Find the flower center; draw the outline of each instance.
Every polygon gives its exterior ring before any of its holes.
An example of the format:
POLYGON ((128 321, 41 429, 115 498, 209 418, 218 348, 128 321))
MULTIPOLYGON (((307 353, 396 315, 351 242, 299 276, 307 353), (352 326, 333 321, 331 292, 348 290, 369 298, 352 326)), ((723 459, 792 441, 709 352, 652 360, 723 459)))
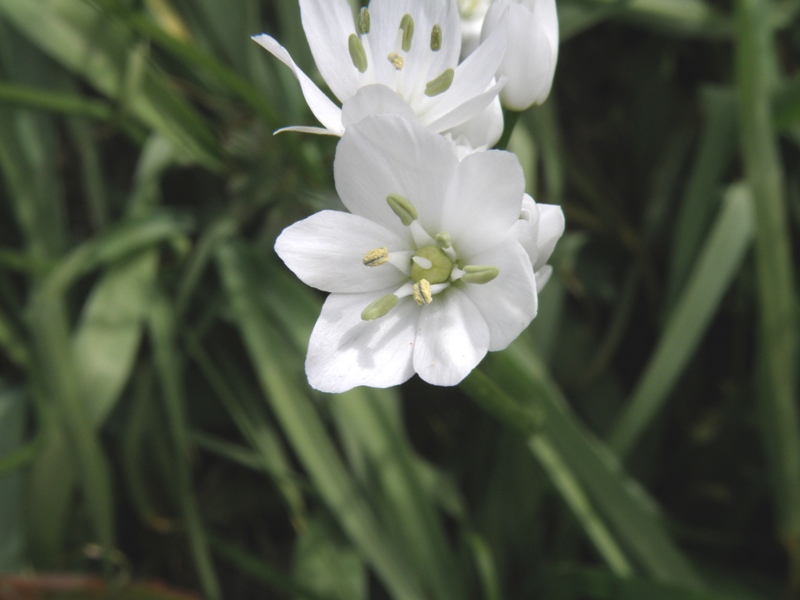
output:
MULTIPOLYGON (((399 25, 393 51, 388 53, 387 59, 396 74, 393 85, 396 91, 408 101, 416 94, 424 92, 425 96, 434 97, 445 92, 451 87, 455 73, 453 68, 447 69, 423 85, 423 81, 405 83, 399 72, 403 71, 415 39, 415 24, 411 14, 404 14, 399 25), (404 94, 401 88, 407 88, 404 94)), ((368 40, 371 26, 370 14, 367 8, 362 8, 356 19, 356 33, 348 36, 348 49, 353 66, 361 73, 366 73, 369 67, 369 44, 368 40)), ((428 67, 432 62, 432 54, 441 50, 443 42, 443 31, 438 23, 431 28, 429 42, 431 53, 423 55, 427 66, 417 69, 417 73, 428 73, 428 67)))
POLYGON ((412 259, 410 275, 414 281, 419 282, 426 279, 430 284, 442 283, 448 281, 454 265, 453 261, 447 256, 443 250, 436 246, 429 245, 418 249, 412 259))
POLYGON ((414 205, 406 198, 398 194, 390 194, 387 198, 387 204, 404 225, 409 228, 416 250, 391 251, 385 246, 371 250, 365 254, 362 260, 364 266, 373 268, 391 264, 410 279, 392 294, 385 295, 370 303, 361 313, 362 320, 373 320, 385 316, 396 306, 401 298, 411 296, 421 308, 431 303, 435 296, 454 284, 487 284, 500 275, 497 267, 474 265, 460 266, 456 252, 451 243, 451 236, 446 232, 438 232, 432 237, 418 221, 418 213, 414 205))

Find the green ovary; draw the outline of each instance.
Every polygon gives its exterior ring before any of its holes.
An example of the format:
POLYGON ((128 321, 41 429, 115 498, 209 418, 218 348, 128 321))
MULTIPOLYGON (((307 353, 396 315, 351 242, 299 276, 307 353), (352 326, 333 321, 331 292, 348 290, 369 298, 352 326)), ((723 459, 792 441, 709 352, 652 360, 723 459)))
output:
POLYGON ((431 284, 443 283, 449 280, 450 275, 454 265, 448 256, 439 248, 435 246, 426 246, 417 250, 415 256, 426 259, 432 263, 431 267, 427 269, 423 268, 412 260, 411 269, 411 276, 414 281, 419 282, 424 279, 431 284))

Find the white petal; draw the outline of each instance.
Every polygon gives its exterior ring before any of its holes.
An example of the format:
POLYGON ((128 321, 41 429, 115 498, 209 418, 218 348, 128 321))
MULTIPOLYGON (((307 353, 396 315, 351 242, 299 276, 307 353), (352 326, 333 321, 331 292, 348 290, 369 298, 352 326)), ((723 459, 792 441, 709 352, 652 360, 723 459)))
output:
POLYGON ((462 124, 468 124, 470 120, 478 118, 483 110, 490 106, 497 97, 499 92, 505 84, 505 78, 493 85, 486 91, 473 97, 454 108, 432 123, 427 123, 427 126, 434 131, 442 132, 462 124))
POLYGON ((385 316, 373 321, 363 321, 360 316, 364 308, 383 294, 331 294, 323 306, 321 314, 311 334, 306 362, 306 372, 310 386, 323 392, 340 393, 361 385, 383 388, 401 384, 413 375, 412 355, 414 349, 419 308, 411 298, 405 298, 385 316))
MULTIPOLYGON (((452 112, 469 100, 479 96, 488 90, 492 84, 506 50, 506 37, 499 31, 494 35, 489 37, 462 63, 456 68, 452 85, 447 91, 425 101, 418 111, 421 121, 426 124, 431 124, 441 120, 448 113, 452 112)), ((473 112, 457 122, 448 122, 443 128, 449 128, 459 124, 465 120, 474 116, 489 104, 494 96, 487 97, 484 103, 476 105, 473 112)))
POLYGON ((541 292, 544 287, 549 280, 552 274, 553 270, 550 265, 545 265, 535 272, 535 279, 536 283, 537 293, 541 292))
POLYGON ((306 284, 324 291, 346 293, 358 293, 399 287, 406 277, 390 264, 373 267, 363 266, 363 258, 369 251, 386 246, 390 252, 406 250, 407 243, 383 227, 361 217, 343 212, 326 210, 315 214, 286 228, 276 240, 275 250, 286 265, 306 284))
POLYGON ((504 126, 502 107, 497 97, 475 117, 454 128, 449 129, 446 133, 452 136, 456 142, 465 145, 474 150, 485 150, 494 146, 502 135, 504 126))
POLYGON ((558 24, 554 0, 537 0, 533 2, 518 3, 508 2, 497 2, 491 6, 484 20, 482 36, 496 35, 498 31, 506 32, 508 50, 497 73, 508 78, 508 83, 501 93, 502 104, 510 109, 519 111, 524 110, 534 103, 540 104, 546 99, 551 87, 558 54, 558 24))
POLYGON ((341 109, 332 102, 294 62, 286 49, 273 38, 265 34, 253 36, 253 40, 263 47, 291 69, 298 80, 307 103, 312 112, 320 122, 334 135, 341 135, 344 130, 341 123, 341 109))
POLYGON ((489 351, 503 350, 525 329, 536 315, 538 304, 536 282, 530 260, 525 250, 518 243, 512 242, 498 246, 471 258, 470 263, 485 266, 493 266, 499 269, 499 276, 485 284, 464 284, 464 293, 475 303, 488 325, 490 333, 489 351))
POLYGON ((340 136, 340 134, 321 127, 303 126, 290 126, 288 127, 280 128, 274 132, 275 135, 286 132, 294 132, 333 136, 340 136))
POLYGON ((475 368, 485 355, 489 346, 489 329, 484 319, 473 302, 459 289, 452 287, 441 294, 434 297, 433 302, 421 308, 413 358, 414 368, 423 380, 434 385, 450 386, 458 384, 475 368))
POLYGON ((468 256, 491 246, 506 238, 519 218, 521 202, 524 194, 524 174, 516 156, 509 152, 495 150, 468 155, 459 165, 453 184, 445 199, 443 229, 449 232, 459 256, 468 256))
POLYGON ((350 211, 405 235, 408 231, 387 204, 386 199, 389 194, 398 194, 408 199, 417 209, 420 221, 429 231, 440 232, 442 201, 458 164, 457 156, 451 144, 443 137, 397 115, 378 115, 368 117, 348 128, 337 148, 334 163, 334 177, 340 198, 350 211))
POLYGON ((345 0, 300 0, 301 18, 308 42, 318 69, 335 96, 342 102, 352 97, 363 82, 363 76, 354 65, 349 52, 348 39, 351 34, 356 34, 355 24, 349 3, 345 0))
POLYGON ((536 204, 539 213, 537 242, 538 248, 538 253, 534 263, 534 267, 537 271, 546 263, 553 251, 557 241, 563 235, 565 228, 565 221, 562 209, 559 205, 543 204, 536 204))
POLYGON ((345 128, 359 122, 367 116, 382 114, 396 114, 413 121, 417 120, 416 115, 411 107, 391 89, 381 84, 373 84, 361 88, 354 97, 344 103, 342 109, 342 121, 345 128))

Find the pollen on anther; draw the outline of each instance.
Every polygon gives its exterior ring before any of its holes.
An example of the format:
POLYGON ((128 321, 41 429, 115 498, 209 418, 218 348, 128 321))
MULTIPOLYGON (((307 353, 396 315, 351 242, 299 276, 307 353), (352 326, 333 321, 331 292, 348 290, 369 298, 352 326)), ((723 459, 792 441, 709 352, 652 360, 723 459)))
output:
POLYGON ((370 251, 363 257, 362 261, 365 266, 374 267, 385 264, 389 259, 389 254, 386 247, 382 247, 370 251))
POLYGON ((402 70, 404 66, 404 61, 403 57, 396 52, 392 52, 388 54, 387 58, 396 70, 402 70))
POLYGON ((369 34, 371 25, 370 22, 370 15, 368 10, 365 6, 360 9, 359 15, 357 21, 357 31, 361 34, 369 34))
POLYGON ((422 279, 413 285, 412 292, 413 297, 416 303, 421 306, 430 304, 432 301, 431 285, 426 279, 422 279))

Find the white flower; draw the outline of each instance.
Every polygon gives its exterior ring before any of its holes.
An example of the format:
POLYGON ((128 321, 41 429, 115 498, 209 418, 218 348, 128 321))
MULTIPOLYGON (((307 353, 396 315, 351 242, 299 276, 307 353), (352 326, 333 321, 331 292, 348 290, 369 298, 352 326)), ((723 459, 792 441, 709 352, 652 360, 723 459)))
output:
POLYGON ((513 234, 526 250, 532 263, 536 278, 537 292, 541 291, 549 279, 552 273, 552 267, 546 264, 555 248, 556 243, 563 234, 565 227, 564 216, 560 206, 540 203, 536 203, 531 196, 525 194, 519 221, 515 224, 513 234))
POLYGON ((459 13, 461 17, 462 37, 461 57, 464 58, 473 52, 480 42, 481 31, 485 15, 491 4, 491 0, 458 0, 459 13))
POLYGON ((310 338, 305 370, 311 386, 325 392, 341 392, 360 385, 386 387, 403 383, 416 372, 427 382, 438 385, 457 385, 480 361, 486 352, 504 349, 524 330, 537 313, 537 278, 532 261, 544 263, 560 230, 556 219, 543 217, 561 209, 543 210, 524 194, 524 177, 516 156, 499 150, 476 153, 459 161, 454 148, 445 138, 396 114, 368 117, 348 128, 336 150, 334 173, 338 193, 350 213, 324 210, 286 228, 275 243, 276 252, 292 271, 307 284, 330 293, 310 338), (548 231, 540 230, 546 219, 548 231))
POLYGON ((342 109, 328 98, 294 62, 288 52, 273 38, 265 34, 254 36, 254 40, 291 68, 299 82, 308 105, 323 127, 290 127, 286 129, 341 136, 348 126, 371 114, 400 113, 410 116, 436 132, 443 133, 476 119, 487 121, 482 127, 485 139, 469 140, 473 147, 494 145, 502 131, 502 115, 497 111, 484 111, 496 97, 503 82, 495 82, 494 77, 505 50, 504 35, 491 36, 463 63, 459 64, 461 37, 458 10, 454 0, 374 0, 354 18, 348 0, 299 0, 303 26, 318 69, 334 95, 343 104, 342 109))
POLYGON ((507 51, 497 73, 498 77, 504 76, 508 79, 501 93, 501 101, 504 106, 513 110, 522 111, 534 104, 542 104, 549 94, 557 61, 559 40, 558 21, 555 0, 495 0, 486 14, 481 35, 482 39, 491 39, 498 30, 506 32, 507 51))

